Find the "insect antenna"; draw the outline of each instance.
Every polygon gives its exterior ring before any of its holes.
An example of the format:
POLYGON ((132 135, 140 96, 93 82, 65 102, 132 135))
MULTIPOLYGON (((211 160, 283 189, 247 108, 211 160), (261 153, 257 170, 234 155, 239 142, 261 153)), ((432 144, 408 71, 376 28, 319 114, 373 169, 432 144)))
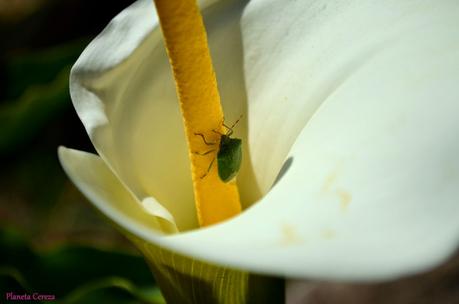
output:
POLYGON ((232 127, 228 127, 223 121, 222 125, 226 128, 228 129, 227 136, 231 136, 233 133, 233 129, 237 124, 239 122, 243 115, 241 114, 239 118, 230 126, 232 127))
POLYGON ((237 124, 243 116, 242 113, 240 116, 233 124, 230 128, 231 129, 233 129, 237 124))

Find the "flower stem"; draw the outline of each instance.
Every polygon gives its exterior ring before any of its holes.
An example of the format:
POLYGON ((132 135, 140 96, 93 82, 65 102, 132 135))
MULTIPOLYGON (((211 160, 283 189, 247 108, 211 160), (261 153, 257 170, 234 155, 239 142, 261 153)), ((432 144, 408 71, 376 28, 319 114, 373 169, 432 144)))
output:
POLYGON ((190 158, 196 207, 200 225, 204 226, 220 222, 241 212, 238 189, 235 180, 226 184, 219 179, 216 161, 207 173, 209 165, 216 156, 220 138, 212 129, 222 132, 223 114, 215 75, 211 60, 206 33, 201 15, 196 0, 154 0, 156 7, 170 62, 173 71, 187 138, 190 158), (196 133, 204 134, 208 142, 216 142, 212 147, 206 144, 196 133), (201 155, 215 147, 216 149, 211 153, 201 155))

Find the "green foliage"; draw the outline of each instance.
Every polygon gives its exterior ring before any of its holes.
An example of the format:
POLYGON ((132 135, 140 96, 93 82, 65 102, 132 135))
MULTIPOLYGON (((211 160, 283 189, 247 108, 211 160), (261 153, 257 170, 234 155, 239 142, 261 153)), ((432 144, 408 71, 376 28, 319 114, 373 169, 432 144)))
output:
POLYGON ((75 42, 36 52, 30 52, 8 58, 6 66, 6 81, 5 92, 1 92, 4 100, 0 105, 0 154, 4 154, 13 150, 17 145, 22 144, 36 135, 40 128, 56 115, 71 106, 68 88, 68 80, 70 69, 86 43, 82 41, 75 42))
POLYGON ((147 266, 141 257, 126 253, 79 246, 63 246, 47 252, 35 252, 19 234, 13 230, 3 229, 0 233, 0 290, 3 295, 10 290, 17 294, 38 292, 44 294, 54 294, 58 303, 124 303, 152 303, 150 304, 165 303, 159 291, 147 266))

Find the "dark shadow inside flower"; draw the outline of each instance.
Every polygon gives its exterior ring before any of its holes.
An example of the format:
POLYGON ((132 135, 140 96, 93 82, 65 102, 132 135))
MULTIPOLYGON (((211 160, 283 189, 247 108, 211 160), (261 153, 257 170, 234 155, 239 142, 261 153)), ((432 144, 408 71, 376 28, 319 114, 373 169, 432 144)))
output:
POLYGON ((278 174, 273 184, 273 187, 278 183, 287 172, 290 168, 293 162, 293 157, 288 157, 287 159, 282 166, 281 169, 278 174))

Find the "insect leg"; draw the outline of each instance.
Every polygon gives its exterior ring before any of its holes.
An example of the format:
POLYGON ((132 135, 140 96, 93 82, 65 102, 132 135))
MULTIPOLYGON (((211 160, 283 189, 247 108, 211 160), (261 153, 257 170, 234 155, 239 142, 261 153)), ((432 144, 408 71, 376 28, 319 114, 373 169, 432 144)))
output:
POLYGON ((191 153, 196 154, 202 156, 209 154, 212 152, 216 151, 216 149, 213 149, 202 153, 198 152, 193 152, 191 153))
POLYGON ((212 131, 217 134, 221 135, 222 136, 226 134, 220 133, 222 132, 216 131, 214 128, 212 131))
POLYGON ((196 135, 201 136, 203 140, 206 145, 214 145, 217 143, 215 142, 208 142, 205 137, 204 134, 200 133, 193 133, 196 135))
POLYGON ((207 176, 210 171, 211 168, 216 158, 214 157, 209 165, 209 166, 206 173, 200 177, 202 179, 207 176))

